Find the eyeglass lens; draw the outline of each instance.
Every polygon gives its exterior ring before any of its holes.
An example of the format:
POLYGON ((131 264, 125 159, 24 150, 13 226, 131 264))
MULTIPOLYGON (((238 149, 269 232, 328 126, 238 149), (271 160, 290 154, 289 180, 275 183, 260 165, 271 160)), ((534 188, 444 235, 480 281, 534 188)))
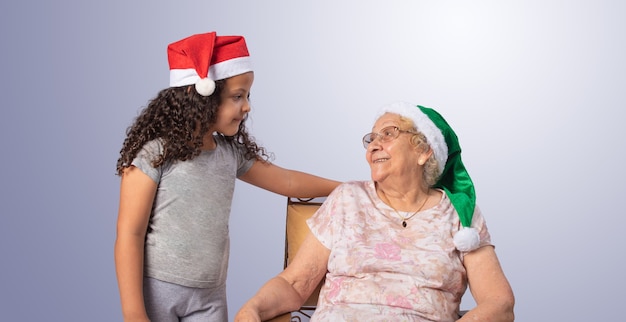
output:
POLYGON ((374 141, 377 137, 380 137, 382 142, 387 142, 397 137, 398 137, 399 133, 398 128, 394 126, 390 126, 382 129, 377 133, 369 133, 364 136, 362 140, 364 146, 367 150, 368 145, 374 141))

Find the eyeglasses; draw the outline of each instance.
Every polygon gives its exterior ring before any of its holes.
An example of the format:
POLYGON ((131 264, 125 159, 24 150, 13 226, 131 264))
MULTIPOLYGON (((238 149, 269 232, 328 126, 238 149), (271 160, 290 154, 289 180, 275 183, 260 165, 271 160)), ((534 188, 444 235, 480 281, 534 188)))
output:
POLYGON ((389 126, 382 129, 377 133, 369 133, 363 136, 362 140, 363 146, 367 149, 370 143, 374 142, 378 138, 380 138, 381 142, 388 142, 395 139, 402 133, 407 133, 418 134, 413 131, 402 130, 395 126, 389 126))

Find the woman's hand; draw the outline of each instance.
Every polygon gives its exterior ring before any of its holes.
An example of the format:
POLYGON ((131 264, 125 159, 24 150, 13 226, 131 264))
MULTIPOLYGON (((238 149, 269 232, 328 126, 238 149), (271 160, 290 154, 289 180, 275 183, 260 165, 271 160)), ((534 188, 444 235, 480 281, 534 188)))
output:
POLYGON ((244 307, 235 315, 234 322, 261 322, 261 319, 259 313, 254 310, 244 307))

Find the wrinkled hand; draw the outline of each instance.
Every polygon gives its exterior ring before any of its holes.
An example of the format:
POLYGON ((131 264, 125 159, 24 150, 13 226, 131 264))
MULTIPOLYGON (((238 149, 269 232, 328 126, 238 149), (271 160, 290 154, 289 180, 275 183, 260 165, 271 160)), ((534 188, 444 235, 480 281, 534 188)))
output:
POLYGON ((261 319, 259 315, 256 311, 250 309, 242 308, 236 315, 234 319, 234 322, 261 322, 261 319))

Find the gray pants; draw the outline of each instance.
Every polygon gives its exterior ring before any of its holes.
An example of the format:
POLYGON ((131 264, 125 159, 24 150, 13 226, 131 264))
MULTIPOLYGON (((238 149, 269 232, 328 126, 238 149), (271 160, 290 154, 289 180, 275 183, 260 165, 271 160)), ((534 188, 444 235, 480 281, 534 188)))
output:
POLYGON ((228 320, 226 289, 225 285, 210 289, 187 287, 158 280, 153 278, 144 277, 144 300, 148 316, 152 322, 218 322, 227 322, 228 320))

